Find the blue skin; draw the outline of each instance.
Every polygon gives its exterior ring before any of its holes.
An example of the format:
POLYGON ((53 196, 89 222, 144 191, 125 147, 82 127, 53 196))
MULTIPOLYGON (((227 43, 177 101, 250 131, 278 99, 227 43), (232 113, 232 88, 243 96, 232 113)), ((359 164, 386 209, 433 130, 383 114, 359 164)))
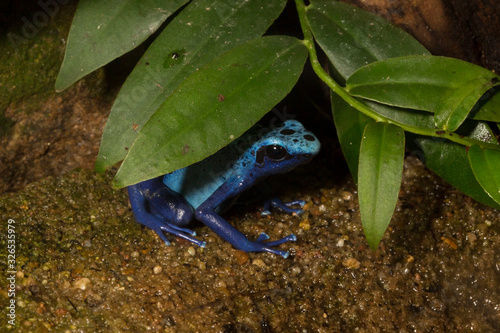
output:
MULTIPOLYGON (((164 232, 183 238, 203 248, 205 243, 195 238, 195 232, 184 227, 194 218, 200 221, 236 248, 248 252, 270 252, 287 258, 290 253, 272 248, 283 243, 296 240, 296 236, 292 234, 276 241, 267 241, 270 237, 263 232, 255 241, 251 241, 219 215, 226 205, 229 198, 233 198, 267 176, 286 172, 300 165, 308 162, 319 153, 320 144, 317 138, 297 121, 288 119, 284 124, 263 135, 256 141, 252 141, 252 130, 215 154, 197 163, 164 176, 142 182, 128 187, 129 197, 136 221, 154 230, 166 244, 170 244, 164 232), (248 148, 241 147, 248 143, 248 148)), ((289 213, 302 213, 302 209, 295 209, 290 206, 298 205, 302 208, 306 202, 300 200, 284 204, 280 199, 273 199, 265 205, 263 215, 269 214, 269 206, 277 207, 289 213)))

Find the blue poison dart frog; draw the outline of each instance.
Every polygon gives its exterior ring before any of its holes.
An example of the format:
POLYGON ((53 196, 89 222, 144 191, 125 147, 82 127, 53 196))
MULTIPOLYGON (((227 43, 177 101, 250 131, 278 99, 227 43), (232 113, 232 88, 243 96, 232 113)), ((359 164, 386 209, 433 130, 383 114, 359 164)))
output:
MULTIPOLYGON (((166 244, 170 244, 164 232, 183 238, 203 248, 206 243, 195 238, 195 232, 184 228, 193 218, 200 221, 236 248, 248 252, 271 252, 287 258, 290 253, 273 248, 283 243, 296 240, 296 236, 292 234, 276 241, 267 241, 270 237, 264 232, 255 241, 251 241, 218 214, 227 206, 228 200, 239 194, 267 176, 286 172, 311 160, 320 151, 320 144, 317 138, 297 121, 288 119, 281 126, 269 131, 255 140, 255 126, 240 138, 218 152, 197 163, 157 178, 145 181, 128 187, 129 196, 135 219, 142 224, 154 230, 166 244)), ((302 207, 305 203, 301 200, 285 203, 278 199, 272 199, 264 207, 263 215, 269 214, 270 204, 289 213, 302 213, 301 209, 292 208, 293 204, 302 207)))

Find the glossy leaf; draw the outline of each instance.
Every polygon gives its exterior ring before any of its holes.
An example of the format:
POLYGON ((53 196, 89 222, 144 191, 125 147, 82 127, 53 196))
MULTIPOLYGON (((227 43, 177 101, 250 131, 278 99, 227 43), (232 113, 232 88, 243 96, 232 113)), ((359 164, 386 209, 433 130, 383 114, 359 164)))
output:
POLYGON ((307 49, 298 39, 284 36, 268 36, 251 41, 224 54, 193 74, 172 93, 143 128, 136 139, 115 178, 115 186, 123 187, 173 171, 199 161, 223 147, 242 134, 254 124, 289 92, 298 80, 307 56, 307 49))
POLYGON ((73 21, 68 38, 64 60, 56 81, 55 87, 57 91, 64 90, 72 84, 89 73, 108 63, 112 60, 135 48, 155 32, 168 17, 188 1, 186 0, 173 0, 169 1, 153 0, 96 1, 90 0, 80 0, 73 21))
POLYGON ((127 155, 127 148, 131 146, 143 126, 172 92, 193 73, 218 56, 247 41, 261 36, 278 16, 284 7, 286 1, 242 0, 201 0, 190 3, 162 32, 151 45, 125 82, 114 104, 104 132, 96 165, 96 171, 102 171, 120 161, 127 155))
POLYGON ((499 86, 497 86, 490 90, 483 95, 480 100, 477 106, 478 108, 470 113, 473 119, 480 119, 486 121, 500 122, 500 90, 499 86), (480 113, 479 117, 476 116, 477 113, 480 113))
POLYGON ((391 124, 383 123, 370 123, 366 125, 360 149, 358 188, 361 219, 365 234, 371 250, 376 249, 392 217, 397 201, 401 183, 405 148, 404 131, 399 127, 391 124))
POLYGON ((418 110, 409 109, 405 109, 397 107, 387 105, 368 100, 362 100, 364 104, 368 106, 379 114, 384 116, 391 120, 396 121, 409 126, 419 127, 420 128, 435 129, 434 120, 433 114, 426 112, 418 110))
POLYGON ((488 123, 472 120, 467 120, 456 132, 458 135, 491 144, 494 144, 498 146, 498 142, 493 132, 488 123))
POLYGON ((337 134, 342 150, 345 159, 348 165, 350 171, 356 183, 358 182, 358 168, 361 140, 365 126, 369 123, 374 122, 374 120, 358 111, 345 102, 342 98, 332 92, 331 95, 331 107, 337 134))
MULTIPOLYGON (((379 61, 363 67, 356 71, 347 81, 346 89, 353 95, 393 106, 435 112, 435 122, 437 127, 452 131, 456 130, 466 118, 478 100, 489 90, 498 83, 498 76, 488 70, 470 63, 451 58, 431 56, 408 56, 379 61)), ((474 114, 475 119, 481 119, 481 110, 474 114)))
MULTIPOLYGON (((337 1, 313 0, 307 8, 307 17, 316 40, 328 57, 334 68, 330 71, 337 74, 338 81, 344 81, 354 72, 361 67, 373 62, 383 59, 415 54, 430 54, 427 50, 410 35, 378 16, 354 6, 337 1)), ((368 117, 363 115, 336 96, 332 96, 332 109, 341 147, 352 175, 357 180, 359 149, 364 127, 369 121, 368 117)), ((366 101, 367 104, 386 116, 391 115, 391 117, 413 123, 421 123, 425 118, 425 124, 430 123, 433 128, 432 118, 415 111, 410 110, 406 113, 400 113, 401 109, 366 101)))
MULTIPOLYGON (((446 140, 433 137, 425 137, 408 134, 408 147, 414 155, 418 156, 426 165, 430 169, 456 188, 478 201, 494 207, 498 206, 489 198, 475 179, 467 160, 466 148, 462 146, 446 140)), ((423 128, 434 128, 433 115, 427 112, 408 109, 401 109, 365 100, 365 104, 369 105, 373 109, 392 120, 397 121, 412 126, 423 128)), ((470 137, 477 140, 490 143, 496 143, 495 137, 487 124, 473 120, 466 120, 462 126, 457 130, 457 134, 470 137)))
POLYGON ((493 200, 495 200, 500 206, 500 150, 484 149, 475 145, 470 147, 468 153, 469 161, 476 179, 493 200))
POLYGON ((333 65, 342 78, 346 79, 359 68, 373 62, 383 59, 415 54, 423 55, 430 53, 410 35, 379 16, 356 7, 339 1, 321 0, 312 0, 307 9, 307 17, 316 40, 326 54, 333 65))
POLYGON ((408 135, 408 146, 412 154, 416 155, 434 172, 454 187, 469 196, 480 202, 495 208, 500 209, 500 205, 493 200, 491 198, 477 181, 474 175, 467 156, 467 148, 463 146, 447 140, 433 137, 427 137, 415 135, 408 135))

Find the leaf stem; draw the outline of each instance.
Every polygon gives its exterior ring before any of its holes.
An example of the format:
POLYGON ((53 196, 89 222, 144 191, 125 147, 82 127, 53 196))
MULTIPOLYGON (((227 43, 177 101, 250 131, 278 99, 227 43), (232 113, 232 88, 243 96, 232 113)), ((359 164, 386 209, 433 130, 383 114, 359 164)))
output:
POLYGON ((352 96, 325 71, 321 65, 318 59, 315 47, 314 38, 306 15, 307 7, 302 0, 295 0, 298 14, 304 38, 302 41, 309 51, 310 62, 313 69, 320 79, 328 85, 332 91, 342 98, 347 103, 351 106, 374 120, 381 122, 390 123, 398 126, 409 132, 420 135, 444 138, 459 144, 466 146, 478 145, 484 148, 499 150, 500 146, 496 144, 473 139, 469 137, 461 136, 454 132, 438 129, 421 128, 396 121, 379 114, 365 104, 360 100, 352 96))

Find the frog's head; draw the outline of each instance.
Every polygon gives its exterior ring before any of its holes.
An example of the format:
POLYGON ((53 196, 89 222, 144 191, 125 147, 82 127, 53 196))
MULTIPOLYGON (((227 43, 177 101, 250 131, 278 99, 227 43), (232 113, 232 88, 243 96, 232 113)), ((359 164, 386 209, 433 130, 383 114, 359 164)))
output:
POLYGON ((314 134, 305 129, 300 122, 293 120, 287 120, 280 126, 266 134, 263 138, 254 144, 255 154, 255 167, 261 169, 265 175, 281 173, 288 171, 299 165, 309 162, 313 157, 317 155, 320 149, 320 143, 314 134))

